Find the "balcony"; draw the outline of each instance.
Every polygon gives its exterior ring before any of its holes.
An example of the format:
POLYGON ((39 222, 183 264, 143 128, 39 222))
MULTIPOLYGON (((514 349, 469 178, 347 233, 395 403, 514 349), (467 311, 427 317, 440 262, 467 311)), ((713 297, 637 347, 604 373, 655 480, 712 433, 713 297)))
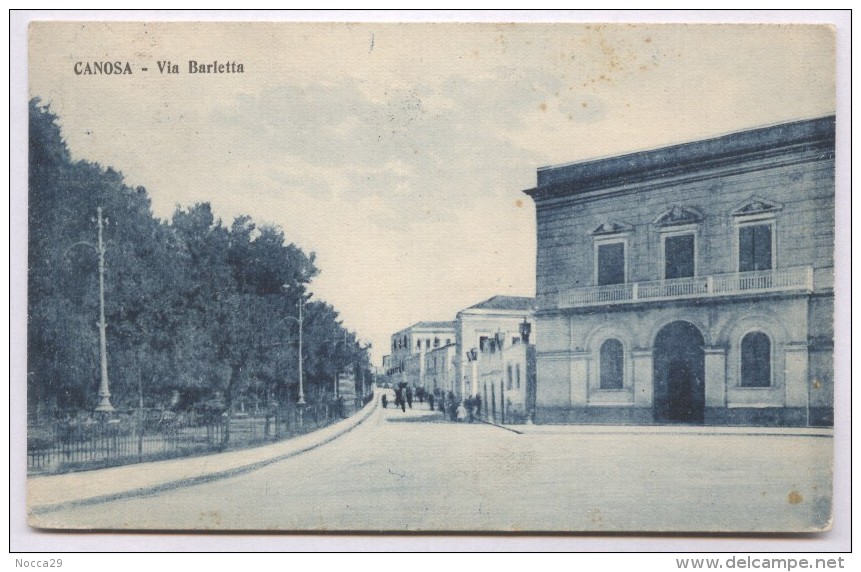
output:
POLYGON ((560 292, 558 308, 572 308, 597 305, 609 305, 644 302, 730 296, 790 291, 813 291, 813 267, 806 266, 762 271, 734 273, 656 281, 639 282, 572 289, 560 292))

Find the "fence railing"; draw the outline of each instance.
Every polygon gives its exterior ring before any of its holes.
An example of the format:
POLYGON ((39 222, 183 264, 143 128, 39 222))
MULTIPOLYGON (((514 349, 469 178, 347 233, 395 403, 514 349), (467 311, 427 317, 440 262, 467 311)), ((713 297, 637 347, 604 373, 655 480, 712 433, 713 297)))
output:
POLYGON ((120 413, 111 418, 91 418, 57 421, 28 426, 27 474, 45 474, 75 471, 194 455, 245 447, 288 438, 324 427, 342 418, 343 407, 336 401, 299 406, 294 405, 273 407, 256 414, 240 414, 212 416, 149 410, 120 413))
POLYGON ((634 282, 621 284, 571 289, 559 293, 558 307, 563 308, 597 305, 719 296, 799 290, 813 291, 813 269, 809 267, 793 267, 789 268, 749 272, 741 272, 655 281, 634 282))

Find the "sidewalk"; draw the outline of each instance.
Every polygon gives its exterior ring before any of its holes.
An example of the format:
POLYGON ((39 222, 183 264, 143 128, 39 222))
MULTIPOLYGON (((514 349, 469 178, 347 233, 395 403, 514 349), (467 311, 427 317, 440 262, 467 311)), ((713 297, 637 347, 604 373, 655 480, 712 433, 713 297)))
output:
POLYGON ((600 425, 596 424, 570 425, 531 424, 505 425, 484 421, 493 425, 522 434, 530 435, 607 434, 628 434, 632 433, 649 434, 749 435, 772 435, 833 437, 833 428, 817 427, 772 427, 687 425, 683 424, 673 425, 600 425))
POLYGON ((244 473, 304 452, 329 442, 353 429, 379 409, 379 393, 363 409, 348 418, 322 429, 294 438, 263 446, 203 456, 127 465, 105 469, 56 475, 31 477, 27 479, 27 504, 29 513, 43 513, 77 504, 92 504, 132 496, 139 496, 201 483, 244 473))

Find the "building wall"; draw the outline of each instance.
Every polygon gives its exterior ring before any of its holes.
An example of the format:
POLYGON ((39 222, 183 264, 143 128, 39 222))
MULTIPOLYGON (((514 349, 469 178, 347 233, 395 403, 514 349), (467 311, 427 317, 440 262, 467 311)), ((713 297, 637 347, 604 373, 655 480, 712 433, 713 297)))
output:
MULTIPOLYGON (((703 337, 705 356, 705 407, 711 420, 720 419, 720 412, 709 409, 807 408, 806 363, 809 359, 807 339, 809 308, 807 297, 797 296, 752 301, 740 300, 726 301, 718 305, 691 303, 620 309, 610 312, 572 314, 561 319, 538 322, 544 327, 543 338, 571 339, 571 347, 550 352, 542 350, 539 357, 537 406, 546 410, 542 420, 589 420, 594 417, 581 411, 559 411, 574 408, 601 407, 606 421, 653 420, 654 354, 656 337, 664 326, 680 321, 692 323, 703 337), (772 384, 765 388, 740 387, 741 366, 740 346, 743 336, 752 330, 763 331, 771 340, 772 384), (618 339, 624 348, 623 388, 610 390, 600 388, 600 348, 607 339, 618 339)), ((813 408, 828 401, 824 395, 810 400, 813 408)), ((824 383, 829 373, 823 370, 820 374, 822 392, 828 391, 824 383)), ((800 411, 790 414, 797 417, 800 411)))
POLYGON ((392 383, 398 383, 402 382, 415 386, 427 386, 425 378, 425 357, 428 352, 455 341, 455 329, 453 323, 447 326, 435 325, 425 325, 420 323, 395 333, 391 337, 391 367, 395 370, 392 374, 392 383))
POLYGON ((811 412, 811 423, 818 425, 834 425, 833 408, 835 392, 834 361, 833 357, 834 343, 833 320, 834 312, 834 302, 833 295, 813 295, 808 306, 809 316, 808 320, 809 330, 808 340, 809 346, 809 365, 811 412))
POLYGON ((814 278, 817 289, 833 286, 834 208, 834 159, 820 163, 769 167, 765 170, 654 188, 631 185, 615 188, 598 196, 594 194, 551 205, 538 207, 538 248, 536 284, 540 307, 547 296, 567 288, 594 285, 594 255, 592 231, 605 219, 617 219, 634 227, 628 237, 628 282, 663 279, 661 234, 652 221, 673 205, 696 207, 705 214, 696 231, 697 275, 730 273, 737 271, 736 240, 732 211, 753 197, 760 197, 782 204, 776 223, 777 267, 810 265, 816 269, 814 278))
POLYGON ((456 343, 457 341, 456 374, 457 379, 463 380, 465 396, 474 395, 478 390, 478 379, 476 371, 467 358, 467 352, 473 349, 480 350, 480 341, 481 337, 493 338, 500 331, 504 333, 505 339, 505 346, 511 346, 515 337, 519 342, 521 337, 520 328, 525 317, 531 326, 530 343, 534 343, 536 334, 535 329, 535 321, 531 311, 527 312, 507 311, 485 311, 477 312, 466 310, 457 314, 456 343))
POLYGON ((480 395, 483 402, 482 410, 495 412, 497 421, 502 421, 503 407, 506 423, 522 422, 526 419, 529 407, 528 394, 530 379, 534 374, 534 345, 518 343, 504 348, 500 351, 487 351, 481 352, 477 361, 478 383, 478 391, 471 393, 480 395))
POLYGON ((460 390, 456 386, 455 360, 456 350, 456 345, 452 342, 451 344, 435 349, 425 355, 425 386, 428 391, 433 391, 438 389, 446 393, 450 391, 456 392, 460 390))
POLYGON ((539 171, 539 187, 528 191, 536 200, 538 247, 537 259, 538 421, 653 423, 665 397, 662 365, 656 365, 657 337, 664 325, 688 322, 702 338, 702 370, 692 377, 702 385, 703 419, 705 423, 785 425, 826 424, 833 423, 833 312, 834 178, 833 129, 828 136, 829 118, 731 136, 721 142, 708 141, 597 162, 539 171), (799 269, 807 283, 786 289, 768 287, 750 295, 739 288, 730 295, 665 296, 662 300, 593 298, 587 303, 575 295, 587 288, 596 291, 596 244, 612 232, 612 239, 625 241, 625 285, 664 280, 664 245, 662 236, 679 228, 695 233, 695 278, 738 273, 740 208, 756 201, 770 204, 767 215, 772 225, 772 270, 799 269), (740 387, 740 344, 744 335, 752 331, 763 331, 771 341, 771 384, 765 388, 740 387), (600 346, 607 339, 619 339, 623 348, 623 387, 603 391, 600 386, 600 346), (658 218, 680 206, 691 218, 685 225, 662 226, 658 218), (738 157, 726 155, 719 161, 702 151, 716 152, 723 148, 740 149, 738 157), (652 161, 652 170, 636 170, 652 161), (749 141, 768 143, 759 149, 749 141))

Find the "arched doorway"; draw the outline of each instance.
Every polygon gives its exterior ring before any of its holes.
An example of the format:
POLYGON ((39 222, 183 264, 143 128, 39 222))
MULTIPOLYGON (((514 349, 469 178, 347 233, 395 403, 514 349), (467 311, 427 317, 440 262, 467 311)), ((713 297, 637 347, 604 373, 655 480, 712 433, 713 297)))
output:
POLYGON ((664 326, 656 336, 654 346, 654 408, 655 420, 663 422, 703 423, 704 415, 705 392, 704 381, 704 339, 697 327, 687 321, 677 321, 664 326))

